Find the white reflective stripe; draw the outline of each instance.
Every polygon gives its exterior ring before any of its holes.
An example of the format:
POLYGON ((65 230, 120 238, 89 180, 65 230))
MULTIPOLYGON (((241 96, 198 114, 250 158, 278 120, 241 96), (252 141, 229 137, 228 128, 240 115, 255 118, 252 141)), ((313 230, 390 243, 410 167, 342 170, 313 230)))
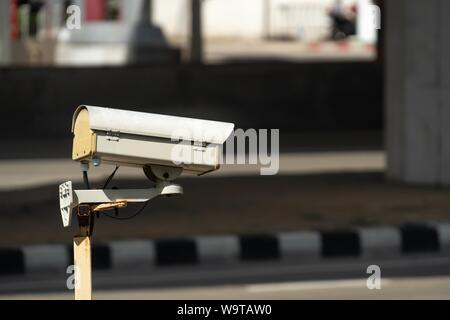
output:
POLYGON ((155 252, 154 243, 149 240, 137 240, 135 241, 121 241, 111 242, 110 245, 112 257, 112 267, 117 269, 126 268, 143 268, 150 267, 154 266, 155 262, 155 252))
POLYGON ((240 252, 239 244, 239 240, 237 236, 216 236, 214 237, 198 237, 194 240, 196 240, 198 256, 201 262, 233 262, 238 260, 240 252))
POLYGON ((374 228, 361 228, 357 230, 359 234, 360 238, 361 247, 363 256, 369 257, 382 256, 387 256, 398 255, 401 250, 401 236, 400 232, 398 228, 392 227, 378 227, 374 228))
POLYGON ((448 253, 450 252, 450 223, 438 223, 434 225, 438 233, 439 240, 440 246, 442 251, 448 253))
POLYGON ((26 272, 34 273, 37 272, 58 271, 65 272, 70 263, 69 254, 66 246, 60 245, 37 245, 35 246, 27 246, 23 247, 23 251, 25 259, 25 264, 26 272))
POLYGON ((321 238, 319 232, 309 231, 303 232, 292 232, 280 233, 278 236, 280 246, 281 254, 283 258, 312 258, 312 259, 320 257, 321 251, 321 238))

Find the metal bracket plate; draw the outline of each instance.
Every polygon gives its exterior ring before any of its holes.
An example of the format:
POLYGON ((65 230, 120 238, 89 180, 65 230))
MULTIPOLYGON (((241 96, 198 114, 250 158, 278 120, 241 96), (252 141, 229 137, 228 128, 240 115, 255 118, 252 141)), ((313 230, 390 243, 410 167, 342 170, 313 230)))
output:
POLYGON ((73 207, 73 198, 72 183, 73 182, 69 181, 60 185, 59 188, 60 207, 62 219, 64 227, 67 227, 71 225, 71 218, 72 214, 71 214, 73 207))

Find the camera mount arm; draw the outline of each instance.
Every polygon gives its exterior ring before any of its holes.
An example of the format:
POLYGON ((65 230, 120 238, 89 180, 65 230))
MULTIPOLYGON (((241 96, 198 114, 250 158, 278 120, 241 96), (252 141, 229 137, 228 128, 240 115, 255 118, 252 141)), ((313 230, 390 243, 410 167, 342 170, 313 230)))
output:
POLYGON ((125 207, 129 203, 143 203, 159 196, 168 196, 172 195, 183 194, 183 190, 181 186, 167 182, 158 183, 155 188, 145 189, 126 189, 118 190, 114 189, 100 190, 73 190, 72 182, 68 181, 59 186, 60 209, 64 227, 70 227, 72 220, 72 210, 82 205, 91 205, 94 209, 97 212, 113 208, 125 207))

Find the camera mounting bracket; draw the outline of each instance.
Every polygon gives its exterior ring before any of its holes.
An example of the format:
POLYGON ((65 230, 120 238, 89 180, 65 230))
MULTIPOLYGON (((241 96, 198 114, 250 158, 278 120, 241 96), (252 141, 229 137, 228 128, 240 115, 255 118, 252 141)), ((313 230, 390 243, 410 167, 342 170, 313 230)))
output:
POLYGON ((93 212, 103 211, 108 208, 123 207, 130 203, 143 203, 159 196, 167 196, 183 194, 183 187, 169 182, 162 182, 157 183, 156 187, 148 189, 127 189, 85 190, 73 190, 72 182, 68 181, 59 186, 59 194, 61 215, 64 227, 71 227, 72 219, 72 210, 81 205, 92 205, 93 212))

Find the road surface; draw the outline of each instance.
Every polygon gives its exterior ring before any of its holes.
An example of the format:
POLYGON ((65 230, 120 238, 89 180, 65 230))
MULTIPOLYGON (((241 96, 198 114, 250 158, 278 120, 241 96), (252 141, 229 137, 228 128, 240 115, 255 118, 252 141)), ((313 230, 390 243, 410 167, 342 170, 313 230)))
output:
MULTIPOLYGON (((412 256, 406 258, 386 259, 374 261, 349 259, 345 260, 330 260, 319 262, 271 262, 213 267, 180 267, 154 270, 149 272, 94 273, 94 299, 103 299, 232 299, 450 299, 450 257, 412 256), (381 289, 368 290, 367 285, 367 267, 374 264, 380 265, 381 271, 381 289)), ((49 277, 30 275, 24 278, 0 278, 0 299, 72 299, 74 293, 64 288, 67 275, 49 277)))
MULTIPOLYGON (((94 300, 231 300, 264 300, 281 299, 285 300, 326 299, 435 299, 450 299, 450 277, 416 277, 418 278, 392 279, 386 279, 382 281, 381 289, 366 289, 366 279, 356 279, 324 281, 270 283, 266 284, 228 286, 200 287, 169 289, 144 289, 100 291, 94 294, 94 300)), ((0 296, 0 299, 23 300, 73 300, 73 293, 67 293, 25 294, 0 296)))

